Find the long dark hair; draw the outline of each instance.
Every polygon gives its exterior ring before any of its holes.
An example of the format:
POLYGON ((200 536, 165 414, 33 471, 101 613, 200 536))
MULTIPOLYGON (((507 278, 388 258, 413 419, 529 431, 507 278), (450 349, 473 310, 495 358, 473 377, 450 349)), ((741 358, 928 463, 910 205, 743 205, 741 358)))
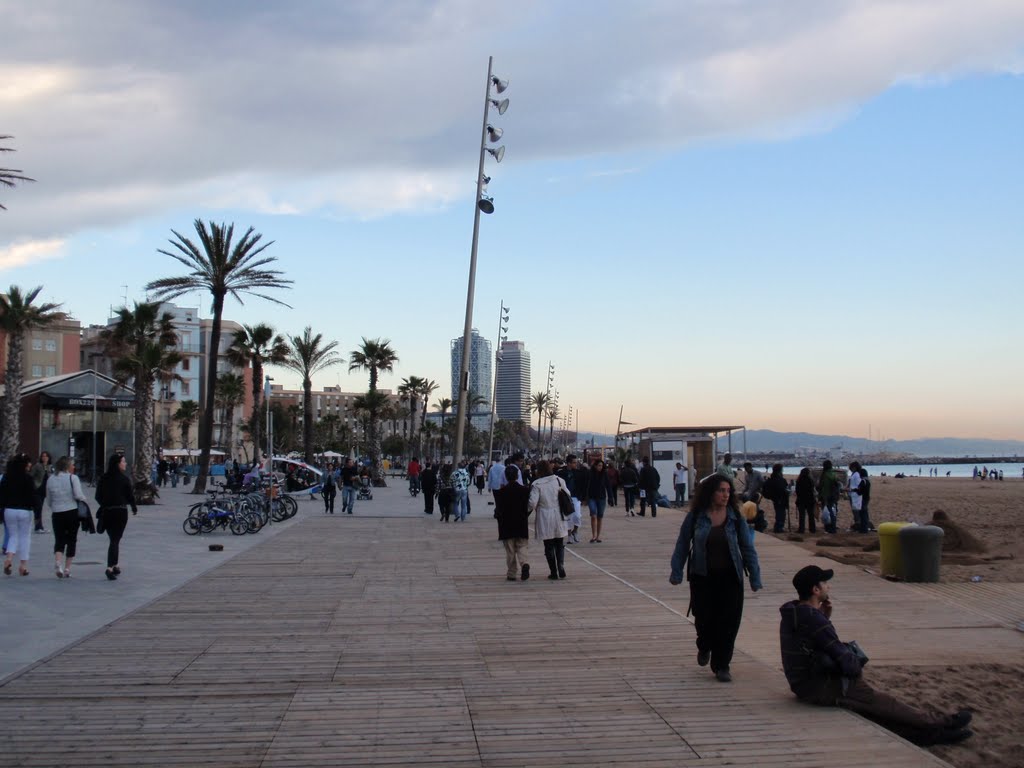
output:
POLYGON ((5 475, 13 477, 19 473, 27 474, 29 470, 27 466, 31 463, 31 459, 27 454, 19 453, 9 458, 6 466, 5 475))
POLYGON ((714 495, 721 482, 727 483, 730 490, 727 506, 738 512, 739 508, 732 479, 723 474, 713 474, 702 481, 699 485, 696 493, 691 500, 691 511, 695 514, 706 511, 711 509, 714 495))
POLYGON ((106 472, 109 475, 120 472, 120 461, 124 458, 123 454, 116 453, 109 456, 106 472))

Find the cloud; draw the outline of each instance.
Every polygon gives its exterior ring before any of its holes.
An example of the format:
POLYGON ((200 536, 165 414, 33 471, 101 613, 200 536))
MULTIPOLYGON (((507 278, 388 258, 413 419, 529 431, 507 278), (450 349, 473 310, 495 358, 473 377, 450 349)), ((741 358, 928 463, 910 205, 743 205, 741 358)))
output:
POLYGON ((0 271, 11 269, 35 263, 44 260, 61 258, 65 255, 64 250, 65 242, 62 238, 36 241, 23 241, 4 247, 0 247, 0 271))
POLYGON ((708 139, 772 140, 830 128, 873 96, 897 83, 925 83, 975 72, 1021 72, 1024 59, 1024 4, 1016 0, 842 0, 830 3, 765 3, 761 0, 647 0, 632 3, 552 4, 528 1, 505 8, 458 0, 400 0, 338 3, 314 0, 285 5, 267 0, 165 3, 160 0, 99 0, 85 5, 49 0, 0 0, 0 68, 13 75, 0 88, 4 133, 14 134, 20 167, 39 182, 11 193, 0 239, 65 237, 84 228, 118 224, 175 206, 237 207, 286 215, 321 209, 330 215, 379 216, 395 212, 436 210, 472 193, 486 56, 494 51, 496 72, 510 79, 511 109, 500 119, 509 149, 507 163, 529 164, 655 149, 674 151, 692 141, 708 139))

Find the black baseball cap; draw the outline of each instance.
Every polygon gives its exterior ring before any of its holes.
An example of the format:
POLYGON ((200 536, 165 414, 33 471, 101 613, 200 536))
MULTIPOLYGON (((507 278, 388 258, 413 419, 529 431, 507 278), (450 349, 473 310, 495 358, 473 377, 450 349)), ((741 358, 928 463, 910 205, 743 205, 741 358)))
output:
POLYGON ((835 572, 831 569, 823 569, 814 565, 810 565, 801 569, 793 578, 792 582, 798 593, 802 599, 809 597, 813 591, 813 587, 821 583, 832 579, 835 572))

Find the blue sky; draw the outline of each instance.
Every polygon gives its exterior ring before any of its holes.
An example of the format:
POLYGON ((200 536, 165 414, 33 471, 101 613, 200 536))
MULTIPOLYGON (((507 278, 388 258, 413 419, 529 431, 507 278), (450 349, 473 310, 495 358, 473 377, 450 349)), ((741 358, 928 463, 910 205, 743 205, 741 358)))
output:
MULTIPOLYGON (((363 336, 391 338, 401 361, 383 387, 415 374, 448 385, 448 345, 463 327, 486 56, 510 83, 508 112, 491 120, 504 129, 505 161, 486 164, 497 213, 482 220, 474 325, 493 341, 500 300, 512 307, 509 337, 524 340, 533 357, 535 391, 552 360, 562 406, 578 410, 581 430, 614 431, 620 404, 628 421, 647 425, 725 423, 784 430, 905 438, 937 436, 1024 438, 1022 326, 1024 155, 1024 7, 1014 2, 645 2, 532 4, 494 10, 462 2, 305 3, 183 4, 96 2, 87 13, 56 2, 1 2, 0 67, 12 75, 0 88, 0 133, 16 136, 3 164, 25 170, 37 183, 0 191, 0 284, 38 285, 85 323, 97 323, 154 277, 178 273, 175 261, 159 254, 174 229, 190 234, 194 217, 251 226, 276 243, 268 251, 295 282, 287 310, 256 300, 230 305, 225 316, 298 334, 307 323, 351 351, 363 336)), ((362 390, 365 379, 341 368, 314 383, 362 390)))

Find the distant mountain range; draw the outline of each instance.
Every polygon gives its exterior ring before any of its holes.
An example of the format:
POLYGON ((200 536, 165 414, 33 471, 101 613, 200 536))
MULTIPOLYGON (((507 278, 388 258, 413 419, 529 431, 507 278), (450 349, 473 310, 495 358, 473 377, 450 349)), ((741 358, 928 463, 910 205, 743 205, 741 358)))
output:
MULTIPOLYGON (((911 454, 920 457, 1001 457, 1024 456, 1024 440, 996 440, 980 438, 922 438, 911 440, 895 440, 875 441, 843 435, 821 435, 802 432, 780 432, 769 430, 746 430, 746 452, 759 454, 772 452, 791 453, 808 451, 859 454, 874 454, 883 452, 911 454)), ((613 445, 614 435, 590 433, 580 433, 580 443, 590 443, 592 438, 596 445, 613 445)), ((743 432, 733 434, 732 447, 735 452, 742 452, 744 445, 743 432)), ((723 438, 719 444, 721 450, 725 442, 723 438)))

